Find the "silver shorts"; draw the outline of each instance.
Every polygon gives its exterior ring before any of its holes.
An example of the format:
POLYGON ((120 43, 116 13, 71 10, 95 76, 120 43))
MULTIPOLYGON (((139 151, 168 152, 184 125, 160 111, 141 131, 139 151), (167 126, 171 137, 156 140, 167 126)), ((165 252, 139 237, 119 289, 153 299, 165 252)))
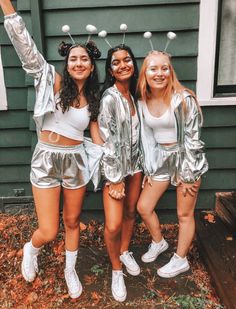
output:
POLYGON ((78 145, 74 146, 64 146, 53 145, 45 143, 39 141, 36 146, 32 159, 31 163, 31 167, 30 180, 33 185, 40 188, 51 188, 56 187, 61 185, 65 188, 72 189, 76 189, 86 185, 90 179, 89 174, 88 161, 83 144, 78 145))
POLYGON ((176 186, 177 185, 178 167, 179 156, 178 151, 179 147, 177 143, 174 145, 166 146, 162 145, 158 145, 158 164, 157 168, 155 172, 151 177, 152 180, 157 181, 171 181, 171 184, 176 186))

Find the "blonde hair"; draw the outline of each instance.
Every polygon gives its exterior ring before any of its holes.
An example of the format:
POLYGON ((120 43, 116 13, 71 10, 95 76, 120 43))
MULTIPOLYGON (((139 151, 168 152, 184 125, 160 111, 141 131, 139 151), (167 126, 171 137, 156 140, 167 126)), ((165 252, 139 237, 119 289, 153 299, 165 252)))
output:
MULTIPOLYGON (((164 92, 163 97, 163 102, 166 104, 170 105, 173 93, 177 93, 182 94, 184 90, 188 91, 194 98, 202 118, 202 114, 201 109, 197 100, 196 97, 195 93, 191 90, 183 86, 179 81, 175 73, 173 66, 171 62, 171 57, 168 53, 160 51, 151 51, 145 58, 142 65, 139 76, 137 86, 137 94, 138 98, 144 101, 146 101, 150 99, 152 95, 151 91, 146 79, 146 72, 148 65, 149 59, 153 56, 159 56, 161 55, 165 56, 168 60, 170 75, 169 82, 164 92)), ((186 106, 184 103, 184 110, 186 113, 186 106)))

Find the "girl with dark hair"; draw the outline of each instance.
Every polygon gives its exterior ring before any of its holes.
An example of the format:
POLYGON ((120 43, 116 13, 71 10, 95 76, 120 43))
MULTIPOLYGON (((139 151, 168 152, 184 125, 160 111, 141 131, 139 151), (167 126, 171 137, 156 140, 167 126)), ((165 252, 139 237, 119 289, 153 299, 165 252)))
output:
MULTIPOLYGON (((98 78, 94 59, 99 57, 100 53, 94 44, 90 42, 85 45, 68 44, 62 43, 59 47, 59 53, 66 57, 64 71, 62 76, 55 72, 55 68, 47 63, 39 52, 26 28, 22 19, 15 11, 10 0, 0 0, 0 5, 5 15, 5 27, 26 72, 34 78, 36 93, 36 100, 34 114, 39 139, 32 158, 30 178, 38 220, 38 228, 33 234, 31 240, 25 244, 23 251, 22 274, 26 281, 30 282, 34 280, 38 271, 37 257, 42 246, 56 238, 59 226, 59 204, 61 190, 64 197, 63 216, 65 231, 66 264, 64 272, 69 294, 73 298, 79 297, 82 292, 82 286, 75 270, 76 261, 79 245, 79 237, 80 231, 79 220, 87 184, 91 177, 91 169, 95 172, 96 162, 91 161, 85 148, 84 131, 90 123, 91 137, 95 143, 98 137, 97 120, 99 106, 98 78)), ((96 149, 96 155, 100 148, 91 143, 92 150, 96 149)))
POLYGON ((140 273, 140 269, 129 249, 131 239, 135 220, 136 204, 140 193, 142 176, 140 164, 139 141, 139 120, 137 112, 135 97, 136 82, 138 75, 138 71, 136 61, 130 48, 123 44, 109 49, 106 64, 106 74, 98 119, 100 134, 104 142, 103 147, 104 153, 102 159, 102 169, 105 180, 105 185, 103 191, 103 196, 105 215, 105 240, 112 267, 112 285, 111 287, 113 296, 116 300, 121 302, 125 300, 127 295, 122 269, 121 263, 125 264, 128 273, 135 276, 140 273))

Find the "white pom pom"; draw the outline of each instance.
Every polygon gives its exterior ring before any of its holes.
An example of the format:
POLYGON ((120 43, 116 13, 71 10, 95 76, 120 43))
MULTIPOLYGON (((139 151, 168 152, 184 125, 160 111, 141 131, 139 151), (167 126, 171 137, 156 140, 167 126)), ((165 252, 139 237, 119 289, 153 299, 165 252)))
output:
POLYGON ((68 25, 64 25, 62 26, 62 30, 64 33, 68 33, 70 30, 70 26, 68 25))
POLYGON ((148 31, 149 32, 145 32, 143 36, 145 37, 143 38, 150 39, 152 37, 152 33, 148 31))
POLYGON ((173 32, 168 32, 167 35, 168 39, 171 40, 175 39, 176 38, 176 34, 173 32))
POLYGON ((107 32, 104 30, 103 30, 99 32, 98 35, 99 37, 104 38, 107 36, 107 32))
POLYGON ((86 27, 86 29, 89 33, 93 33, 93 34, 97 32, 97 28, 94 26, 90 24, 89 23, 86 27))
POLYGON ((128 27, 126 24, 121 24, 120 26, 120 30, 123 31, 127 31, 128 27))

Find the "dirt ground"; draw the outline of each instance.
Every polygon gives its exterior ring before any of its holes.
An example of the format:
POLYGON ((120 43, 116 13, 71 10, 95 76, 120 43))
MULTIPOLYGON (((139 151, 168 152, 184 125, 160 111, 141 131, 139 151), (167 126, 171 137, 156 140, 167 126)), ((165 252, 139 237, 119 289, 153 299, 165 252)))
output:
POLYGON ((81 223, 81 236, 79 256, 76 267, 83 286, 83 292, 80 298, 73 300, 68 296, 64 278, 64 235, 62 223, 57 240, 45 246, 39 256, 39 275, 33 283, 26 283, 20 273, 20 266, 22 258, 22 248, 24 243, 29 240, 31 235, 37 224, 34 214, 12 215, 0 214, 0 308, 38 308, 42 309, 61 308, 145 308, 187 308, 205 309, 210 308, 219 309, 223 308, 210 283, 210 279, 200 259, 195 241, 188 256, 191 264, 191 270, 186 273, 171 279, 164 279, 157 276, 156 270, 169 260, 176 248, 177 224, 166 224, 162 226, 163 234, 171 246, 165 253, 161 254, 155 262, 147 264, 141 262, 140 257, 147 249, 151 239, 143 223, 136 224, 133 239, 130 248, 141 267, 141 274, 135 278, 124 271, 126 275, 125 280, 128 293, 127 300, 122 304, 114 301, 110 291, 111 279, 111 268, 103 240, 103 223, 92 221, 85 224, 81 223))

